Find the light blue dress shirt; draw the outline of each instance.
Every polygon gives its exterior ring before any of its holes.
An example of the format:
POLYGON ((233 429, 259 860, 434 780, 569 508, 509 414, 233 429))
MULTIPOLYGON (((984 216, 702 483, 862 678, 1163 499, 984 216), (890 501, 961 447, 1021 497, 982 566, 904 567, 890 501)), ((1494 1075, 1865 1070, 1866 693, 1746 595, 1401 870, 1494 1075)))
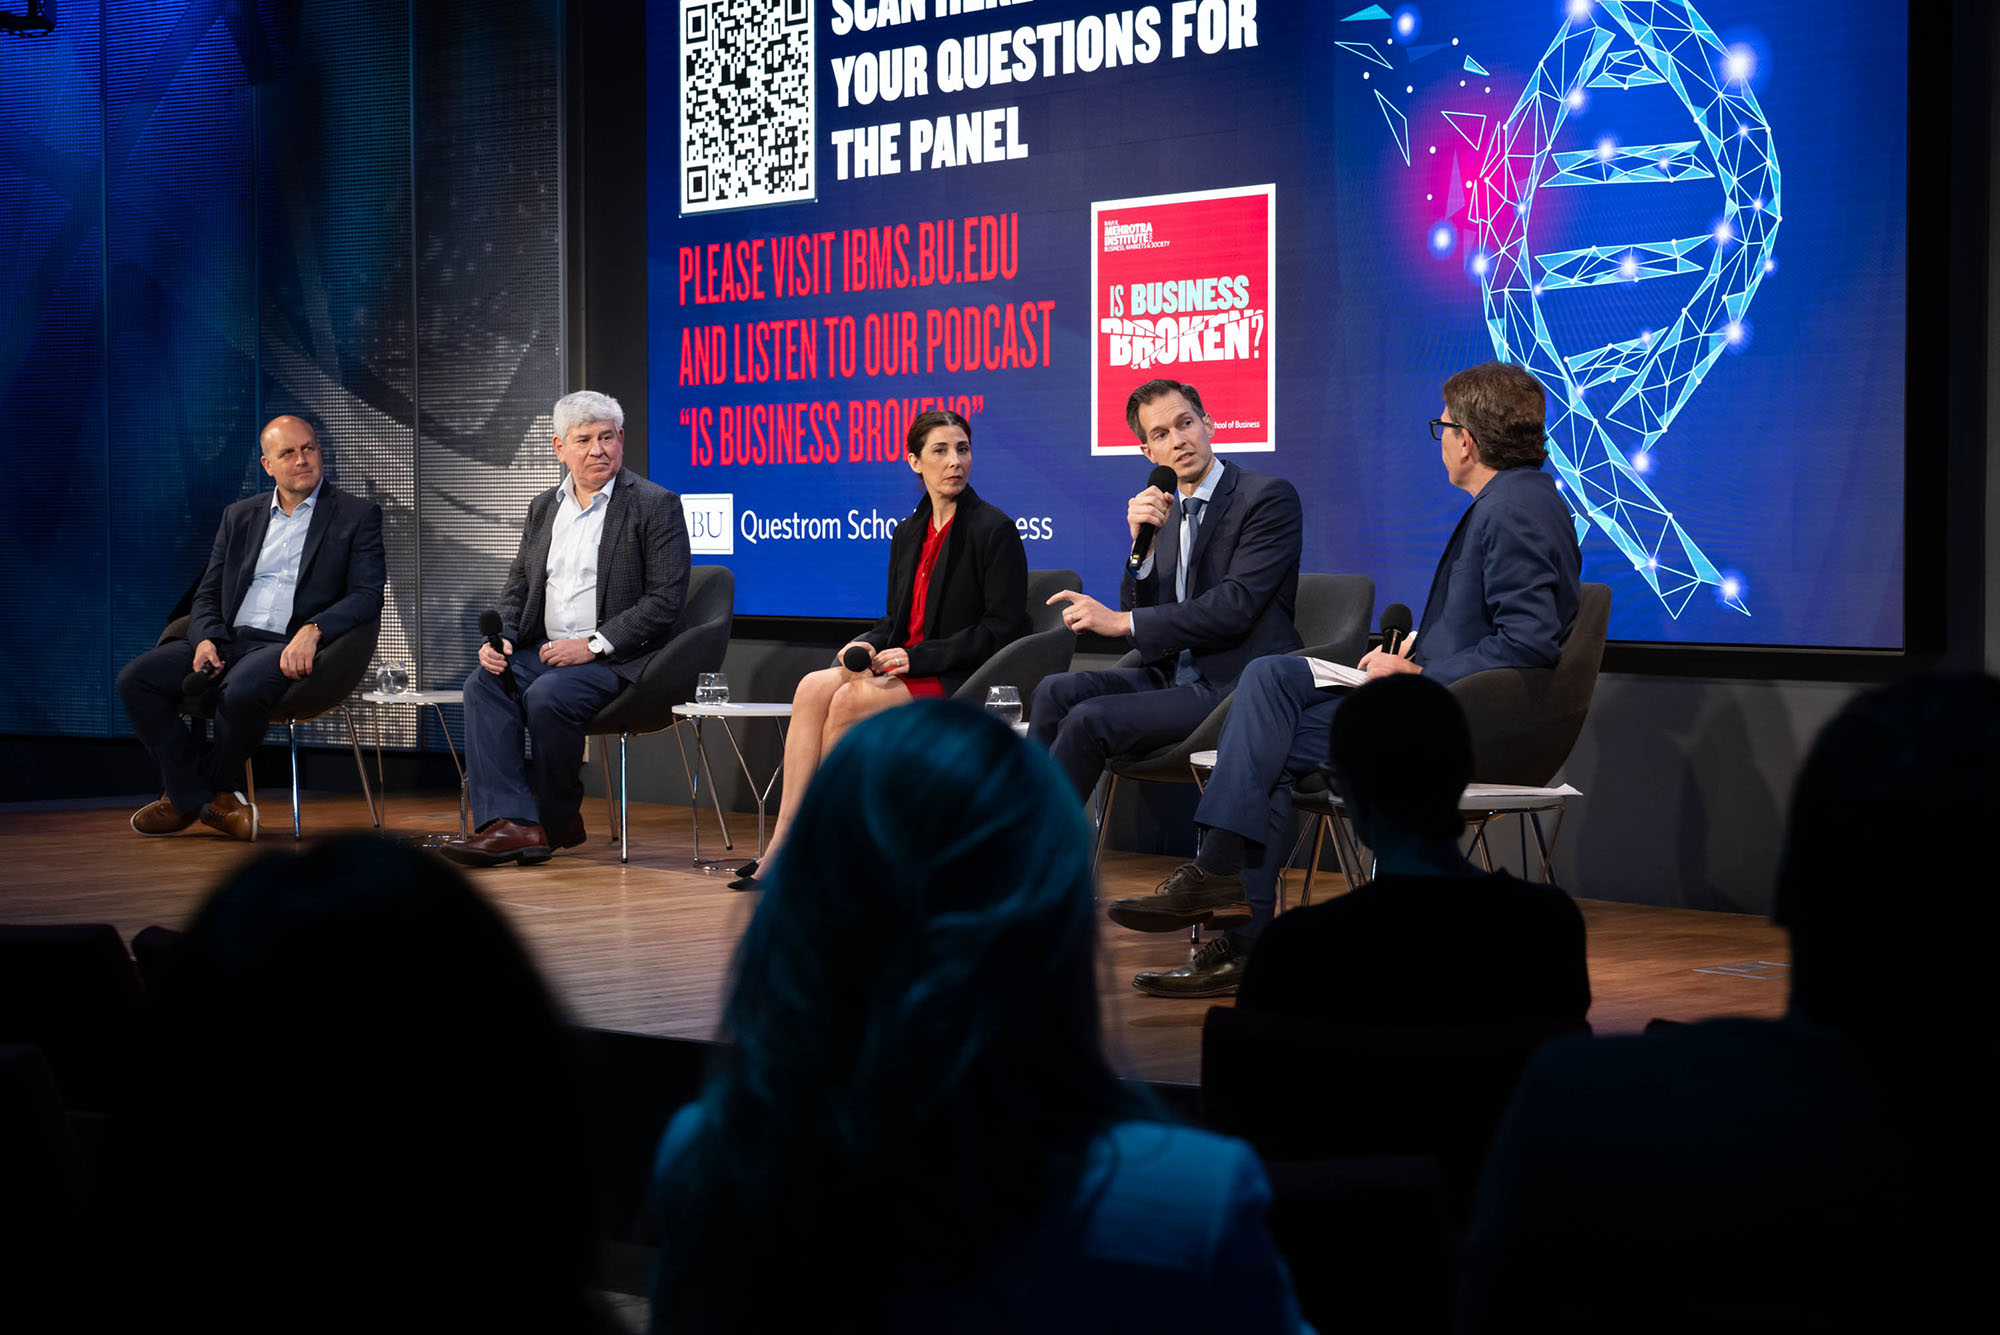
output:
POLYGON ((292 614, 294 598, 311 519, 322 482, 287 516, 278 503, 275 487, 271 497, 270 519, 253 578, 233 625, 252 628, 282 635, 286 633, 292 614))

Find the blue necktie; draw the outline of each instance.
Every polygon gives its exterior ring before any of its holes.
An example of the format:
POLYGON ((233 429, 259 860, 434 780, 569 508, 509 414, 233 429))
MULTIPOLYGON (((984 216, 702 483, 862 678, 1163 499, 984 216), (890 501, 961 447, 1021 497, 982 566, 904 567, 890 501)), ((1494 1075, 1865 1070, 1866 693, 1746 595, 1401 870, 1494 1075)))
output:
MULTIPOLYGON (((1191 496, 1183 500, 1182 507, 1185 517, 1178 554, 1177 585, 1177 600, 1186 601, 1190 553, 1200 521, 1200 512, 1205 503, 1201 498, 1191 496)), ((1174 682, 1178 686, 1193 684, 1200 680, 1200 674, 1194 663, 1191 651, 1183 649, 1177 659, 1174 682)))

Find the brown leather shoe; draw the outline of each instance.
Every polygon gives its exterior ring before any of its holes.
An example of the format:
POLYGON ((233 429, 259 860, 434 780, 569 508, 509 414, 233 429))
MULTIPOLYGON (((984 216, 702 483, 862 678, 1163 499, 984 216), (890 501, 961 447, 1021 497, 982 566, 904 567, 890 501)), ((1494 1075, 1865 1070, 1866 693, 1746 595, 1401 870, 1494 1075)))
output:
POLYGON ((542 826, 499 819, 489 823, 471 836, 448 841, 440 850, 447 858, 464 865, 482 867, 518 861, 522 865, 532 865, 547 861, 554 853, 542 826))
POLYGON ((248 842, 256 841, 258 831, 258 810, 241 792, 224 792, 217 794, 202 810, 199 817, 202 823, 233 839, 248 842))
POLYGON ((160 799, 141 808, 131 816, 131 826, 139 835, 160 836, 176 833, 186 829, 194 823, 199 812, 180 812, 164 794, 160 799))
POLYGON ((570 848, 584 844, 587 839, 587 834, 580 810, 572 815, 570 819, 558 825, 553 824, 546 826, 549 841, 553 849, 558 850, 570 848))

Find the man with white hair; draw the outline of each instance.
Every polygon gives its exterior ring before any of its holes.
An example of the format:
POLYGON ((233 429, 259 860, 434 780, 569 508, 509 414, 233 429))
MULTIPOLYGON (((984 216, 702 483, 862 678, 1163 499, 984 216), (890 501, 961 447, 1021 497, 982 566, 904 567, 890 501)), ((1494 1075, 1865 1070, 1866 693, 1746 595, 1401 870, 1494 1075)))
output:
POLYGON ((587 721, 641 672, 649 659, 674 633, 685 602, 690 570, 689 541, 678 496, 623 467, 623 411, 615 398, 588 390, 567 395, 554 406, 554 451, 568 476, 531 502, 523 535, 500 600, 502 649, 482 641, 464 692, 468 780, 476 833, 445 845, 446 855, 468 865, 535 864, 583 841, 581 762, 587 721), (524 759, 523 734, 532 740, 532 759, 524 759))

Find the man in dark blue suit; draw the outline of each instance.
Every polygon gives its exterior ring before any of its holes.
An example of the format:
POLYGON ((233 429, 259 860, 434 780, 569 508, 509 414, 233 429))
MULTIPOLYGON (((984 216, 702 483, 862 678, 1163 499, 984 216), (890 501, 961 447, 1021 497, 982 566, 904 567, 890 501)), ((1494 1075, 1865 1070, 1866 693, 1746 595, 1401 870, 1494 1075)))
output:
POLYGON ((186 829, 197 820, 234 838, 255 840, 257 810, 234 785, 242 779, 245 762, 269 725, 271 708, 292 682, 310 674, 320 645, 379 616, 387 582, 380 507, 324 482, 321 449, 311 425, 288 414, 273 419, 260 434, 262 468, 275 482, 274 493, 242 499, 226 509, 192 606, 186 638, 161 644, 128 663, 118 678, 119 693, 137 733, 161 773, 164 796, 135 813, 130 823, 140 834, 163 835, 186 829), (212 743, 204 753, 179 715, 184 683, 191 670, 219 676, 212 743))
POLYGON ((684 607, 691 569, 690 543, 677 495, 623 467, 623 411, 615 398, 586 389, 566 396, 554 405, 554 451, 567 473, 562 482, 530 501, 524 533, 500 600, 501 650, 483 643, 464 690, 468 789, 477 832, 444 846, 445 855, 466 865, 533 864, 583 842, 581 762, 589 718, 634 680, 674 632, 684 607), (533 738, 532 761, 524 757, 524 736, 533 738))
MULTIPOLYGON (((1484 669, 1552 667, 1573 624, 1580 599, 1580 554, 1569 514, 1551 476, 1543 472, 1546 404, 1541 384, 1519 366, 1489 363, 1460 371, 1443 385, 1444 416, 1430 423, 1449 482, 1472 497, 1438 564, 1417 633, 1396 652, 1373 649, 1359 664, 1371 677, 1421 672, 1445 685, 1484 669)), ((1216 910, 1247 901, 1252 921, 1204 944, 1188 965, 1135 976, 1134 986, 1158 996, 1216 996, 1234 991, 1250 949, 1275 910, 1276 886, 1293 821, 1289 790, 1294 778, 1320 768, 1329 753, 1330 723, 1343 691, 1316 686, 1308 660, 1281 656, 1261 659, 1244 670, 1195 819, 1206 831, 1196 862, 1179 867, 1155 895, 1117 901, 1109 911, 1114 921, 1139 930, 1168 931, 1207 920, 1216 910)))
POLYGON ((1302 643, 1294 626, 1302 523, 1300 499, 1291 482, 1246 471, 1215 457, 1211 443, 1215 427, 1194 387, 1160 378, 1140 386, 1128 399, 1126 417, 1148 461, 1173 469, 1178 485, 1174 496, 1149 485, 1128 502, 1128 526, 1136 543, 1141 525, 1153 525, 1158 535, 1137 569, 1127 568, 1118 612, 1077 591, 1061 591, 1048 601, 1065 601, 1064 621, 1072 630, 1132 641, 1144 661, 1138 667, 1062 674, 1044 679, 1033 695, 1030 732, 1045 744, 1083 798, 1089 796, 1110 756, 1148 751, 1186 737, 1234 687, 1246 664, 1264 655, 1284 654, 1302 643))

